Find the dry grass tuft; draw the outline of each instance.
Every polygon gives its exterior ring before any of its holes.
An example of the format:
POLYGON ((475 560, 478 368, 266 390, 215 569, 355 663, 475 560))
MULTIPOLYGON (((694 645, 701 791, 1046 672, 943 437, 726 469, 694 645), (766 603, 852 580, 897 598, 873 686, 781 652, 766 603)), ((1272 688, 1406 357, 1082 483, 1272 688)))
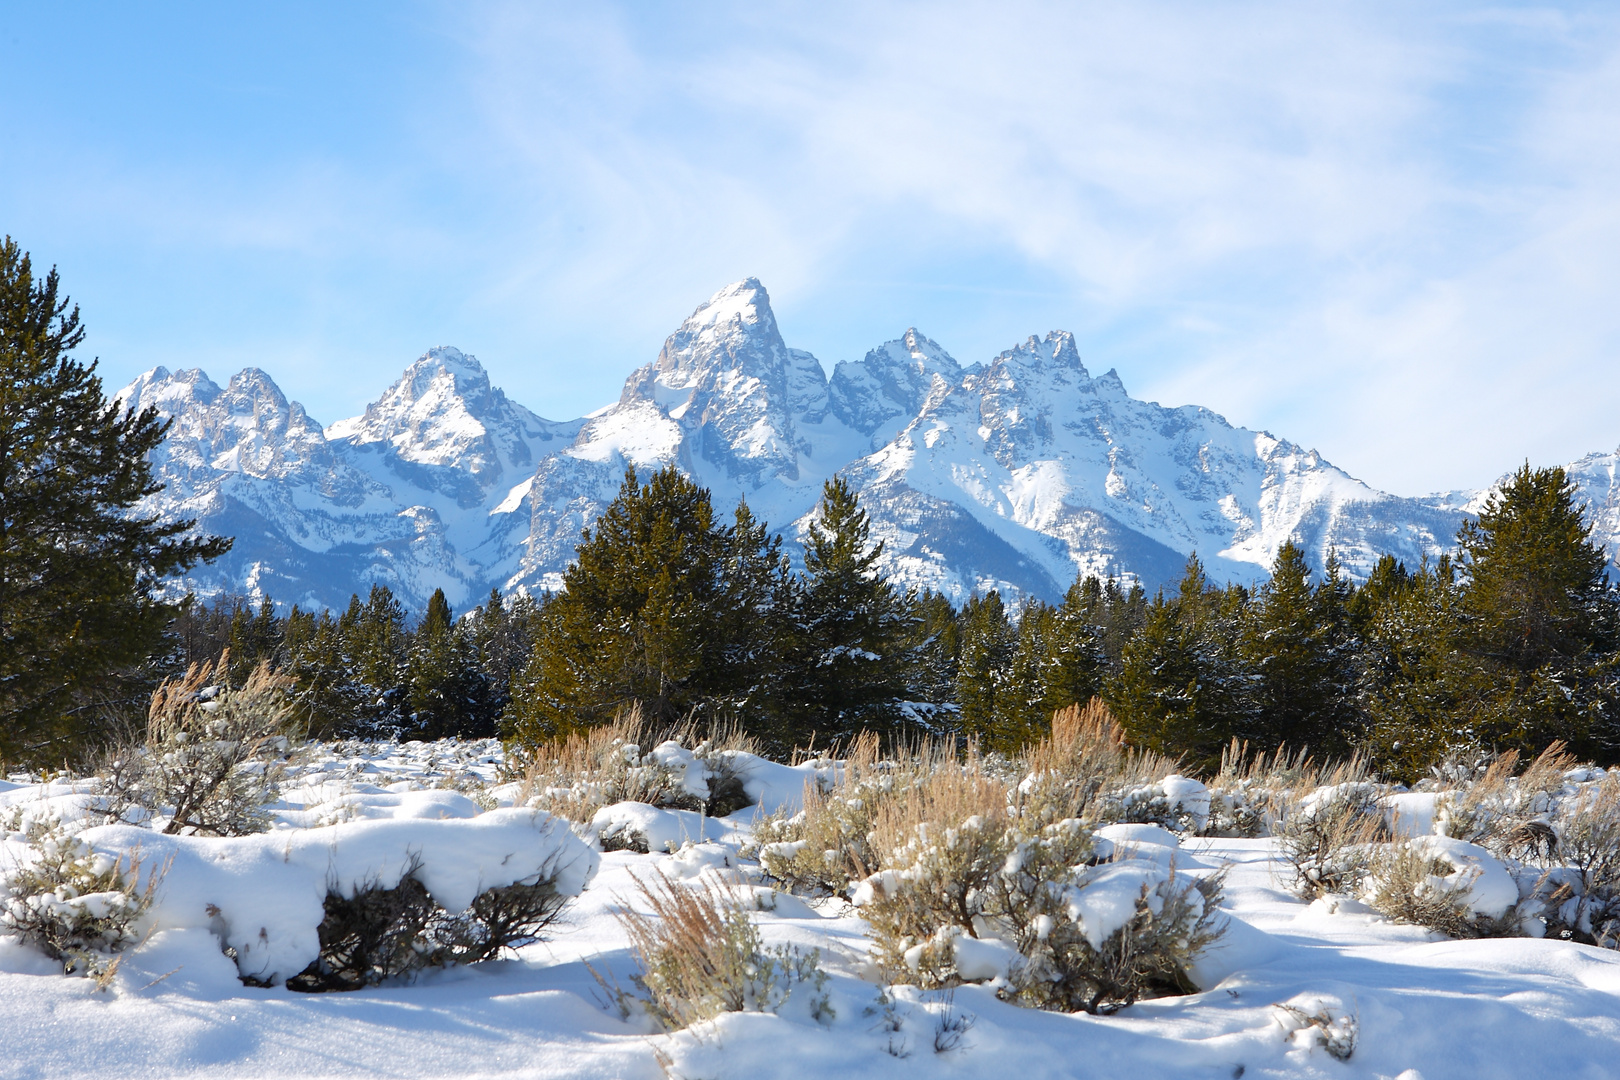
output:
POLYGON ((216 664, 193 665, 182 680, 166 680, 152 695, 144 746, 127 745, 112 750, 104 766, 104 794, 109 814, 122 819, 134 811, 141 817, 168 815, 165 833, 232 836, 262 831, 269 826, 263 805, 275 799, 293 744, 303 733, 292 696, 293 680, 261 663, 239 689, 224 681, 230 665, 227 651, 216 664))
POLYGON ((802 956, 790 947, 764 948, 754 923, 738 899, 723 886, 709 883, 693 888, 675 883, 659 874, 650 879, 637 879, 638 898, 650 914, 624 908, 618 916, 640 961, 641 973, 634 980, 646 997, 637 999, 604 982, 604 988, 626 1014, 639 1004, 669 1030, 679 1030, 728 1012, 776 1012, 798 985, 808 985, 812 996, 810 1012, 820 1020, 832 1019, 825 989, 826 976, 819 970, 819 951, 802 956))
POLYGON ((675 732, 655 732, 647 722, 638 704, 616 713, 611 722, 537 746, 528 752, 518 798, 521 805, 534 805, 573 821, 587 824, 599 809, 619 802, 632 801, 673 808, 701 810, 705 801, 687 789, 678 773, 650 757, 650 750, 675 732))
POLYGON ((1257 837, 1269 834, 1280 820, 1284 808, 1317 783, 1318 771, 1305 750, 1290 751, 1284 746, 1268 756, 1265 752, 1251 753, 1247 743, 1234 738, 1222 754, 1219 770, 1208 786, 1211 793, 1211 814, 1205 835, 1232 837, 1257 837))
POLYGON ((1356 893, 1371 868, 1375 844, 1388 839, 1388 828, 1380 802, 1380 789, 1373 779, 1368 761, 1358 755, 1333 767, 1325 776, 1303 778, 1282 803, 1282 819, 1277 828, 1279 852, 1293 870, 1295 892, 1310 901, 1329 893, 1356 893))

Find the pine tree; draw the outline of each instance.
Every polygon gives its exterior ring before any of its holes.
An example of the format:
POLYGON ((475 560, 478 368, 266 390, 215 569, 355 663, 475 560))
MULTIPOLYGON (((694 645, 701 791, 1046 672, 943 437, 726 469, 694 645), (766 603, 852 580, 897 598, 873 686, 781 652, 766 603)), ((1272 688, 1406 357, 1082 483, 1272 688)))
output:
POLYGON ((1223 746, 1246 726, 1252 707, 1249 700, 1250 679, 1237 647, 1249 597, 1239 588, 1218 589, 1210 585, 1197 555, 1190 557, 1176 596, 1168 598, 1161 592, 1150 604, 1141 630, 1125 646, 1120 672, 1111 685, 1108 699, 1134 742, 1170 756, 1184 756, 1194 765, 1207 768, 1217 763, 1223 746))
POLYGON ((496 715, 492 707, 489 682, 479 665, 471 629, 457 624, 441 587, 434 592, 408 646, 405 668, 409 710, 409 725, 405 733, 414 738, 485 737, 494 734, 496 715))
POLYGON ((825 738, 846 738, 864 729, 887 729, 897 723, 907 690, 906 675, 913 661, 906 647, 914 627, 902 599, 876 569, 885 545, 870 542, 870 522, 856 495, 843 477, 825 482, 822 500, 810 525, 804 557, 805 578, 799 602, 795 738, 803 738, 813 730, 825 738))
POLYGON ((1582 753, 1598 755, 1615 742, 1617 685, 1615 648, 1620 644, 1620 611, 1607 577, 1607 555, 1592 539, 1583 508, 1575 503, 1576 488, 1561 468, 1531 469, 1527 463, 1487 502, 1476 521, 1465 524, 1458 534, 1461 578, 1457 648, 1474 666, 1472 725, 1476 736, 1487 744, 1533 752, 1560 738, 1582 753))
POLYGON ((619 709, 638 703, 652 720, 670 722, 700 711, 712 714, 736 683, 726 665, 727 631, 734 614, 726 611, 723 573, 728 543, 726 532, 716 526, 708 493, 670 467, 657 472, 644 487, 630 468, 615 500, 582 536, 575 561, 564 574, 565 589, 540 606, 532 657, 514 684, 514 695, 503 723, 510 736, 530 744, 608 720, 619 709))
POLYGON ((1469 664, 1453 645, 1459 621, 1458 594, 1451 558, 1443 555, 1432 568, 1426 564, 1410 573, 1392 559, 1382 560, 1352 603, 1362 644, 1361 696, 1369 730, 1369 744, 1381 771, 1397 781, 1413 782, 1424 776, 1428 767, 1452 749, 1479 742, 1470 727, 1469 664))
POLYGON ((1259 747, 1270 749, 1285 745, 1298 749, 1308 747, 1319 754, 1345 754, 1360 737, 1361 717, 1355 698, 1357 684, 1356 651, 1350 633, 1347 596, 1335 562, 1320 587, 1312 588, 1303 549, 1291 541, 1282 544, 1273 562, 1271 579, 1261 590, 1251 613, 1244 643, 1246 659, 1253 672, 1256 716, 1248 737, 1259 747))
POLYGON ((909 649, 913 667, 908 678, 908 698, 919 702, 941 704, 955 702, 956 680, 961 648, 961 635, 957 612, 947 597, 930 589, 908 595, 907 602, 913 627, 909 649))
POLYGON ((960 620, 962 642, 956 683, 961 732, 992 748, 1001 744, 996 728, 998 717, 997 702, 1008 686, 1017 639, 998 590, 992 590, 983 597, 971 597, 962 609, 960 620))
POLYGON ((1102 693, 1108 669, 1107 645, 1108 617, 1102 606, 1103 593, 1097 578, 1092 575, 1078 579, 1068 590, 1062 604, 1055 610, 1048 654, 1043 667, 1043 712, 1049 714, 1073 704, 1083 704, 1102 693))
POLYGON ((1055 667, 1061 653, 1058 610, 1038 599, 1025 601, 1018 619, 1013 650, 1008 663, 1005 681, 994 696, 994 720, 986 744, 989 748, 1013 752, 1049 733, 1053 710, 1049 700, 1056 688, 1055 667))
POLYGON ((721 592, 721 657, 727 685, 720 687, 715 711, 729 713, 774 752, 789 752, 798 734, 796 719, 787 705, 796 688, 791 665, 794 653, 799 592, 787 559, 781 552, 782 538, 770 532, 766 523, 755 518, 744 500, 735 509, 733 524, 726 531, 722 541, 721 592))
POLYGON ((56 270, 37 281, 29 258, 9 236, 0 245, 0 760, 59 762, 90 737, 97 709, 143 696, 135 668, 163 648, 165 631, 177 609, 154 596, 162 580, 228 551, 229 539, 187 536, 195 522, 168 522, 134 511, 140 500, 159 491, 147 455, 162 442, 168 426, 152 408, 133 414, 105 397, 93 363, 84 364, 69 355, 84 340, 78 312, 60 292, 56 270))

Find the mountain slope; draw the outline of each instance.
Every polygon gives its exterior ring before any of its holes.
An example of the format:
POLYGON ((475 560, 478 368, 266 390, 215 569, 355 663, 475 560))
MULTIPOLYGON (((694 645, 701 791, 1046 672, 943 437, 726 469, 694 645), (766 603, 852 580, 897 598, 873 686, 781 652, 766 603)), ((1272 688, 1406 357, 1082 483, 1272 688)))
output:
MULTIPOLYGON (((1176 579, 1194 550, 1218 579, 1261 580, 1279 543, 1293 536, 1319 567, 1331 551, 1358 577, 1385 551, 1414 564, 1450 545, 1472 493, 1431 500, 1403 499, 1371 488, 1294 443, 1233 425, 1202 407, 1169 408, 1130 397, 1116 371, 1092 376, 1067 332, 1028 339, 984 363, 965 366, 914 328, 827 375, 814 355, 787 346, 763 286, 751 277, 718 291, 669 337, 655 360, 630 374, 616 403, 576 421, 549 422, 506 398, 474 358, 449 347, 429 350, 360 415, 323 429, 258 370, 241 371, 223 390, 200 371, 149 371, 120 393, 130 406, 154 405, 176 422, 154 462, 168 489, 152 501, 156 510, 238 538, 232 554, 186 581, 200 592, 267 592, 283 602, 336 607, 381 580, 416 609, 440 586, 458 609, 480 601, 488 588, 557 588, 580 533, 615 495, 628 465, 642 472, 673 464, 710 489, 721 515, 743 499, 797 549, 826 478, 842 473, 856 485, 886 547, 883 568, 902 584, 939 589, 958 600, 987 588, 1054 599, 1080 571, 1133 577, 1151 588, 1176 579)), ((1605 542, 1620 547, 1617 455, 1595 455, 1576 466, 1585 490, 1603 493, 1605 542)))
POLYGON ((364 415, 323 430, 261 370, 243 370, 222 390, 201 371, 148 371, 118 394, 129 408, 153 406, 174 421, 170 434, 152 461, 167 489, 152 499, 151 508, 170 518, 196 518, 203 530, 237 538, 232 551, 213 566, 199 567, 183 584, 205 595, 226 591, 262 593, 307 607, 340 607, 375 581, 387 584, 416 608, 439 586, 457 606, 480 602, 492 582, 502 582, 516 571, 528 536, 527 484, 548 444, 573 438, 579 423, 555 425, 506 400, 473 358, 453 349, 434 349, 414 363, 364 415))

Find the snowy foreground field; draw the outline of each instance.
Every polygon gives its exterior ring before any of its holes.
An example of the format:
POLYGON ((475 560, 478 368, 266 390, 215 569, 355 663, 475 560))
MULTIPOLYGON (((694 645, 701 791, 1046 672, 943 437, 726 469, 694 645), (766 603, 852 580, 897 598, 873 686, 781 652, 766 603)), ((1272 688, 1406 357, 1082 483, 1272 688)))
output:
MULTIPOLYGON (((0 860, 27 861, 23 822, 54 815, 100 853, 140 852, 143 867, 168 866, 141 938, 104 982, 62 975, 62 964, 13 940, 0 940, 0 1077, 681 1077, 690 1078, 939 1076, 1164 1078, 1351 1077, 1441 1080, 1620 1077, 1620 954, 1608 949, 1530 936, 1457 941, 1386 919, 1353 899, 1297 900, 1273 839, 1179 838, 1153 825, 1108 826, 1102 836, 1140 861, 1195 876, 1226 868, 1223 936, 1190 971, 1201 992, 1138 1002, 1111 1016, 1051 1013, 998 1001, 993 983, 936 991, 882 986, 860 910, 837 898, 810 900, 770 888, 748 842, 759 807, 720 818, 622 803, 572 831, 564 820, 512 805, 519 789, 496 782, 501 749, 495 743, 333 747, 304 761, 284 784, 267 833, 229 839, 167 836, 131 825, 92 825, 88 783, 0 783, 0 822, 10 822, 0 860), (294 973, 313 959, 326 889, 396 881, 409 866, 446 911, 467 906, 478 892, 546 870, 577 895, 546 936, 508 958, 420 973, 407 984, 319 994, 244 985, 239 973, 294 973), (734 1012, 678 1033, 660 1034, 646 1016, 622 1019, 591 969, 628 987, 638 965, 617 911, 645 902, 636 885, 657 871, 686 888, 724 877, 748 902, 765 943, 819 951, 827 1009, 801 984, 776 1013, 734 1012), (598 850, 602 834, 634 828, 658 854, 598 850)), ((752 759, 741 772, 749 797, 768 811, 792 805, 826 766, 788 767, 752 759)), ((1407 832, 1428 832, 1433 798, 1397 796, 1407 832)), ((1493 863, 1468 875, 1476 902, 1488 907, 1502 869, 1493 863)))

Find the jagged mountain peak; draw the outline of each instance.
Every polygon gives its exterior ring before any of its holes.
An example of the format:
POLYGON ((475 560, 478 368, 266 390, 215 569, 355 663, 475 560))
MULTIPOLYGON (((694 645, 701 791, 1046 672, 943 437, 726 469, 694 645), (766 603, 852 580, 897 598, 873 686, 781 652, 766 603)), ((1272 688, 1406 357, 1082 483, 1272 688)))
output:
POLYGON ((629 415, 658 416, 652 423, 666 432, 655 441, 671 455, 706 462, 705 479, 751 491, 774 478, 798 479, 801 458, 814 451, 800 423, 819 424, 828 412, 826 375, 813 355, 785 346, 765 287, 752 276, 721 289, 696 309, 666 341, 655 361, 632 373, 614 410, 591 418, 570 454, 583 459, 601 459, 604 437, 618 438, 629 415))
POLYGON ((832 409, 850 428, 870 437, 873 450, 889 440, 921 409, 928 399, 959 383, 964 369, 947 351, 912 327, 900 337, 869 351, 861 362, 840 362, 828 386, 832 409))
POLYGON ((666 341, 655 362, 632 375, 626 386, 626 395, 649 396, 650 383, 673 391, 695 387, 732 372, 762 380, 770 390, 780 393, 785 389, 789 352, 781 336, 766 288, 756 278, 750 277, 724 287, 699 306, 666 341))
POLYGON ((1042 339, 1032 335, 1022 343, 1004 351, 991 361, 990 368, 1024 367, 1047 371, 1057 370, 1072 373, 1080 379, 1089 380, 1090 376, 1081 359, 1073 334, 1062 330, 1053 330, 1042 339))
POLYGON ((419 357, 361 416, 337 422, 326 429, 326 438, 359 447, 384 443, 399 460, 417 465, 450 469, 476 477, 484 487, 511 471, 504 466, 531 467, 536 459, 536 444, 553 438, 553 425, 513 402, 492 382, 476 357, 449 346, 439 346, 419 357))
MULTIPOLYGON (((263 588, 285 603, 340 604, 375 581, 388 582, 416 609, 441 585, 456 605, 477 602, 489 587, 556 588, 581 533, 613 499, 626 465, 674 465, 709 490, 722 510, 742 497, 794 547, 827 477, 842 474, 854 484, 886 549, 882 569, 902 585, 939 588, 957 600, 990 589, 1056 599, 1078 571, 1124 575, 1151 587, 1176 580, 1188 554, 1197 551, 1215 578, 1262 579, 1279 543, 1297 538, 1315 566, 1332 550, 1355 577, 1386 551, 1414 564, 1449 547, 1469 498, 1407 500, 1373 490, 1298 444, 1237 426, 1198 405, 1169 408, 1130 397, 1117 371, 1090 376, 1071 333, 1052 330, 967 367, 914 327, 827 375, 813 355, 786 346, 763 284, 748 277, 716 292, 669 336, 655 360, 631 375, 618 402, 573 422, 551 424, 506 398, 475 358, 449 346, 425 352, 362 415, 322 430, 261 371, 248 368, 222 389, 199 370, 146 372, 120 394, 133 408, 153 403, 177 421, 154 459, 169 487, 152 508, 175 519, 198 518, 206 530, 239 537, 231 556, 187 581, 201 592, 263 588)), ((1620 455, 1594 455, 1572 467, 1612 550, 1620 549, 1620 455)))
POLYGON ((212 401, 222 390, 200 367, 173 371, 160 365, 141 374, 114 395, 114 400, 124 404, 126 408, 142 409, 155 406, 166 415, 171 415, 186 403, 212 401))

